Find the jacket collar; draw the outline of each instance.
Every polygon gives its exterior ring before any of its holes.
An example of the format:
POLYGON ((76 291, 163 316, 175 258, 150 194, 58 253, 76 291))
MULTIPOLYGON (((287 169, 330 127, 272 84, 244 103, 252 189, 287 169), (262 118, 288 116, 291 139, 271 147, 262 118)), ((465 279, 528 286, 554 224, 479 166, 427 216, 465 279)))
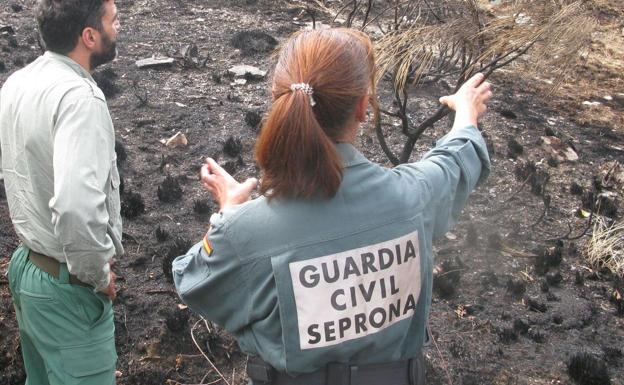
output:
POLYGON ((66 55, 64 55, 49 51, 46 51, 43 56, 50 59, 60 61, 65 64, 69 67, 75 72, 82 77, 94 81, 90 73, 79 64, 66 55))
POLYGON ((344 167, 346 168, 361 164, 368 163, 368 159, 355 148, 352 144, 348 143, 337 143, 336 148, 342 159, 344 167))

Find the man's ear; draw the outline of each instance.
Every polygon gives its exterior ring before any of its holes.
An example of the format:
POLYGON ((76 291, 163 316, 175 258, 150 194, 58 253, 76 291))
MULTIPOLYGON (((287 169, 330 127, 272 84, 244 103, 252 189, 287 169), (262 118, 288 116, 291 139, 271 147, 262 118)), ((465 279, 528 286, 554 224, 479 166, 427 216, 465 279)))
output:
POLYGON ((367 113, 369 102, 369 95, 365 95, 361 97, 356 106, 356 110, 355 112, 357 121, 361 122, 365 122, 367 118, 367 113))
POLYGON ((95 49, 97 38, 96 34, 98 33, 95 29, 90 27, 85 27, 87 28, 84 28, 81 34, 80 39, 84 45, 87 49, 91 50, 95 49))

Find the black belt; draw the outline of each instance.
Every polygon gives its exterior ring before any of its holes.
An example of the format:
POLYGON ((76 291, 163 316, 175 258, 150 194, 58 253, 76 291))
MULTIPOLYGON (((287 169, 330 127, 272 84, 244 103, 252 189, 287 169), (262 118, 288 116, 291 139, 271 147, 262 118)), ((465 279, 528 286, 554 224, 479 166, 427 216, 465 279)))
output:
POLYGON ((387 363, 362 365, 353 365, 337 363, 330 363, 323 369, 314 372, 301 374, 295 377, 279 372, 260 358, 254 357, 249 359, 247 365, 247 374, 251 380, 251 385, 381 385, 425 385, 425 370, 423 354, 419 354, 416 358, 387 363))

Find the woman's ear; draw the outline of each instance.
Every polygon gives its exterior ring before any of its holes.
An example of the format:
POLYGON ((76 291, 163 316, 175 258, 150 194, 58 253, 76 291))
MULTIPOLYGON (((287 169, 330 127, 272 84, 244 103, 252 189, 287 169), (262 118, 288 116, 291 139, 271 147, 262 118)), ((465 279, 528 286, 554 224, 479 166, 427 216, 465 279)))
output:
POLYGON ((358 122, 365 122, 367 119, 367 111, 369 103, 369 95, 367 94, 361 97, 356 105, 355 116, 358 122))

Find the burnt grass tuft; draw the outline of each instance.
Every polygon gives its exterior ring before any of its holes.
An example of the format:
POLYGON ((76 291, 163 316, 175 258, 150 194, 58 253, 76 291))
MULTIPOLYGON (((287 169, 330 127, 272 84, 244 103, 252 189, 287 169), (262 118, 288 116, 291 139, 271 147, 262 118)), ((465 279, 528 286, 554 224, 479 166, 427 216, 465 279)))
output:
POLYGON ((545 275, 551 267, 556 267, 560 265, 562 261, 563 257, 564 245, 562 241, 558 241, 554 246, 546 247, 539 247, 536 251, 536 256, 534 266, 536 274, 540 275, 545 275))
POLYGON ((239 156, 243 148, 242 143, 240 138, 232 136, 230 136, 226 141, 223 147, 223 152, 228 156, 234 158, 239 156))
POLYGON ((276 39, 264 32, 257 30, 250 31, 242 31, 237 33, 231 38, 230 42, 232 46, 240 50, 245 55, 252 55, 258 53, 267 53, 275 49, 278 43, 276 39))
POLYGON ((128 156, 127 153, 125 146, 122 141, 121 141, 117 139, 115 142, 115 151, 117 158, 117 163, 120 165, 126 161, 128 156))
POLYGON ((519 155, 523 154, 524 149, 522 145, 514 138, 510 138, 507 143, 507 157, 512 159, 516 159, 519 155))
POLYGON ((526 298, 525 299, 525 304, 529 310, 542 313, 545 313, 548 309, 546 304, 542 302, 537 299, 529 297, 528 297, 526 298))
POLYGON ((579 184, 577 182, 573 181, 570 186, 570 193, 573 195, 582 196, 584 192, 584 191, 583 187, 579 184))
POLYGON ((115 83, 118 76, 112 69, 108 68, 94 73, 93 72, 92 76, 95 81, 104 94, 106 98, 113 98, 119 94, 121 90, 115 83))
POLYGON ((570 360, 568 364, 568 373, 573 380, 580 385, 610 385, 611 381, 605 362, 591 354, 586 352, 581 352, 575 354, 570 360))
POLYGON ((463 264, 456 258, 452 259, 447 259, 443 261, 436 270, 433 281, 433 290, 437 292, 440 297, 447 299, 454 296, 459 285, 462 269, 463 271, 463 264))
POLYGON ((168 175, 161 184, 158 188, 157 195, 160 201, 169 203, 177 201, 181 199, 183 194, 182 188, 179 183, 178 179, 168 175))
POLYGON ((262 118, 261 114, 257 111, 256 111, 251 110, 246 112, 245 117, 245 121, 247 125, 255 130, 258 128, 262 120, 262 118))
POLYGON ((499 333, 499 337, 501 342, 505 344, 509 344, 517 341, 518 337, 516 331, 512 328, 507 327, 502 329, 499 333))
POLYGON ((560 272, 556 271, 557 272, 548 272, 546 275, 546 280, 549 285, 554 286, 558 286, 563 280, 563 278, 560 272))
POLYGON ((190 317, 190 312, 188 308, 182 309, 175 307, 165 315, 165 323, 168 329, 173 332, 182 332, 187 328, 190 317))
POLYGON ((206 200, 195 200, 193 204, 193 210, 196 214, 201 215, 205 215, 210 213, 211 211, 211 207, 210 203, 206 200))
POLYGON ((131 219, 136 217, 145 212, 145 206, 143 198, 141 194, 130 191, 122 195, 121 204, 121 214, 123 217, 131 219))
POLYGON ((531 187, 531 192, 536 195, 541 196, 544 194, 546 185, 550 178, 550 176, 545 170, 538 168, 534 161, 528 161, 526 162, 520 163, 516 166, 515 170, 515 174, 517 179, 524 182, 526 179, 531 187))
POLYGON ((170 234, 169 233, 165 228, 160 225, 155 229, 155 236, 158 242, 163 242, 167 240, 168 239, 170 234))
POLYGON ((527 334, 530 328, 528 322, 520 318, 516 318, 518 319, 515 319, 513 325, 513 329, 518 333, 523 335, 527 334))
POLYGON ((186 254, 193 244, 190 240, 180 237, 176 237, 169 248, 163 260, 162 266, 164 275, 166 279, 169 283, 173 283, 172 267, 172 263, 175 258, 181 255, 186 254))
POLYGON ((510 277, 506 284, 506 290, 513 298, 518 299, 524 295, 526 291, 526 284, 524 280, 517 278, 510 277))
POLYGON ((618 315, 624 316, 624 278, 616 277, 614 281, 614 286, 613 291, 611 295, 611 300, 615 305, 618 315))

